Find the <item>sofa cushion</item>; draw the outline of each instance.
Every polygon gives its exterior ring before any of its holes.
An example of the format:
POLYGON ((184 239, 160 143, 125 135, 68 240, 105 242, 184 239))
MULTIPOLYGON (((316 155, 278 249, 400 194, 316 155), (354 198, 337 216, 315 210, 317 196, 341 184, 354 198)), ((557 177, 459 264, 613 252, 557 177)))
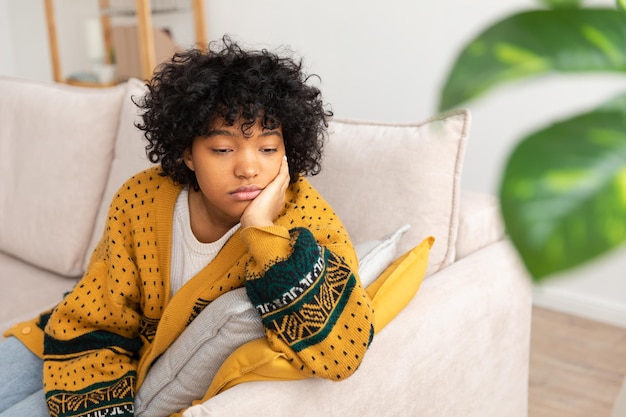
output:
POLYGON ((64 294, 72 289, 78 280, 64 277, 26 263, 19 259, 0 252, 0 282, 2 290, 0 292, 0 335, 16 323, 37 317, 41 312, 59 303, 63 298, 64 294))
POLYGON ((353 241, 362 242, 375 239, 392 229, 408 223, 411 227, 397 249, 403 254, 431 234, 436 240, 432 250, 427 276, 454 262, 458 222, 460 181, 465 145, 470 127, 470 113, 466 110, 455 110, 416 124, 397 124, 334 120, 330 126, 330 137, 326 146, 322 172, 310 180, 332 206, 344 223, 353 241))
POLYGON ((2 77, 0 81, 0 112, 2 119, 0 126, 0 177, 4 180, 0 191, 0 250, 40 267, 68 276, 82 274, 85 252, 91 238, 94 222, 108 175, 112 157, 112 149, 117 130, 121 102, 124 91, 124 86, 102 89, 85 88, 2 77))

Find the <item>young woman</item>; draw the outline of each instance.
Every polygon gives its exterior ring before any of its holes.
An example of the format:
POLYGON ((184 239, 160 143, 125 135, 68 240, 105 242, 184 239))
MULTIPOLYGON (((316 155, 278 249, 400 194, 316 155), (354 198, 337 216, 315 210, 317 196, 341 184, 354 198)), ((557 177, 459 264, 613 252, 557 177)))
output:
POLYGON ((318 88, 310 86, 299 61, 267 51, 246 51, 225 37, 219 48, 207 51, 191 50, 176 54, 171 61, 160 67, 148 85, 148 94, 136 101, 144 115, 138 126, 146 134, 148 158, 159 165, 133 176, 121 187, 112 202, 103 236, 80 283, 52 310, 31 321, 36 334, 26 338, 17 332, 0 346, 2 380, 0 388, 0 416, 37 415, 34 409, 47 409, 52 416, 132 416, 134 396, 151 366, 207 304, 230 290, 243 286, 261 317, 270 348, 284 353, 293 366, 305 375, 339 380, 352 374, 360 364, 373 336, 373 310, 356 274, 358 262, 346 230, 329 205, 303 176, 320 171, 321 152, 331 111, 325 110, 318 88))

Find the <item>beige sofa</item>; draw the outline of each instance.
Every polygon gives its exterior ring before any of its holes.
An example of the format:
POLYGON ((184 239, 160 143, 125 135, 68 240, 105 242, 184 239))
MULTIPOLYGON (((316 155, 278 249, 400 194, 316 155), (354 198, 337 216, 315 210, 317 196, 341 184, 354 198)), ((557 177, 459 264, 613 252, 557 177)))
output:
MULTIPOLYGON (((251 382, 240 384, 187 411, 186 416, 348 416, 521 417, 527 415, 527 403, 531 300, 529 279, 504 235, 495 197, 460 190, 464 150, 469 136, 470 116, 468 111, 456 111, 414 124, 383 124, 336 120, 331 125, 323 173, 311 179, 343 219, 355 243, 362 244, 378 240, 408 223, 412 228, 399 240, 398 256, 430 235, 435 237, 426 277, 417 294, 398 316, 377 335, 359 370, 349 379, 340 383, 316 379, 284 382, 251 382)), ((140 133, 133 125, 137 111, 129 97, 143 93, 143 86, 137 80, 109 89, 89 89, 0 77, 0 283, 0 327, 2 331, 56 303, 80 276, 100 233, 111 196, 127 177, 148 166, 140 133)))

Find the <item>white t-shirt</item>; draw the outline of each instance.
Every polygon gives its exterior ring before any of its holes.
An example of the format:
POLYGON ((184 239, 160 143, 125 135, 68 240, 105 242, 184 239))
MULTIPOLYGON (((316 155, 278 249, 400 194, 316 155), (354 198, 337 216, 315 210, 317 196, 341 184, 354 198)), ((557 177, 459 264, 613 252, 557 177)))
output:
POLYGON ((240 228, 240 222, 232 228, 217 241, 210 243, 203 243, 197 240, 192 231, 190 220, 188 198, 188 189, 184 188, 180 193, 175 204, 173 223, 170 280, 171 290, 172 296, 190 279, 194 276, 213 260, 227 241, 240 228))

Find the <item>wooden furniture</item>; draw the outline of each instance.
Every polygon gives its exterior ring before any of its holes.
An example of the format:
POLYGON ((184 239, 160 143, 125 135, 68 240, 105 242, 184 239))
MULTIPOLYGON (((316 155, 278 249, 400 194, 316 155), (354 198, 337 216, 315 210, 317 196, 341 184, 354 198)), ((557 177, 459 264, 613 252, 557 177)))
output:
MULTIPOLYGON (((134 0, 135 6, 135 13, 137 20, 137 34, 139 45, 141 69, 141 75, 143 79, 150 79, 156 64, 155 51, 150 0, 134 0)), ((105 86, 111 84, 95 84, 79 82, 66 79, 62 72, 59 51, 59 45, 54 8, 54 0, 44 0, 46 18, 53 76, 56 82, 94 86, 105 86)), ((205 18, 204 0, 189 0, 191 4, 195 34, 195 39, 197 47, 207 47, 207 34, 205 18)), ((110 51, 112 47, 111 32, 111 17, 109 0, 98 0, 101 13, 101 24, 103 32, 104 45, 105 51, 110 51)), ((111 56, 106 54, 104 64, 111 64, 111 56)))

